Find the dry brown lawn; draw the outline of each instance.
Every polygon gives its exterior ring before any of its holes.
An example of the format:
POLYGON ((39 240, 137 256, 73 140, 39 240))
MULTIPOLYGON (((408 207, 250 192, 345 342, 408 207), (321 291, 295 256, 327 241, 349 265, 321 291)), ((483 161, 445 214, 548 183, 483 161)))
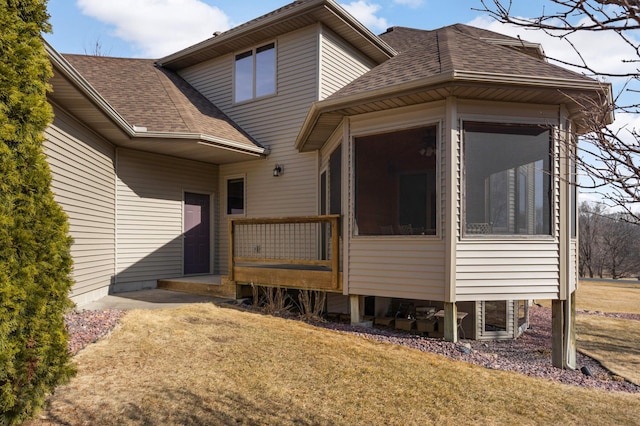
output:
POLYGON ((640 282, 634 281, 623 281, 618 283, 602 282, 581 280, 576 295, 576 305, 578 309, 616 313, 629 313, 640 314, 640 282))
MULTIPOLYGON (((640 385, 640 321, 617 318, 610 318, 599 315, 578 315, 576 320, 577 340, 578 350, 583 353, 599 361, 604 367, 634 383, 640 385)), ((640 284, 636 281, 606 282, 581 280, 576 295, 576 309, 581 310, 620 313, 640 314, 640 284)), ((550 301, 540 301, 545 306, 551 306, 550 301)))
POLYGON ((67 385, 59 388, 36 424, 100 425, 231 424, 289 425, 502 424, 638 424, 640 417, 640 395, 616 393, 573 387, 511 373, 486 369, 403 347, 373 342, 359 337, 317 328, 299 322, 200 303, 175 309, 129 312, 110 336, 80 352, 75 358, 79 374, 67 385))
POLYGON ((640 386, 640 321, 589 315, 578 315, 577 320, 577 342, 579 350, 583 353, 599 361, 604 367, 634 383, 640 386))

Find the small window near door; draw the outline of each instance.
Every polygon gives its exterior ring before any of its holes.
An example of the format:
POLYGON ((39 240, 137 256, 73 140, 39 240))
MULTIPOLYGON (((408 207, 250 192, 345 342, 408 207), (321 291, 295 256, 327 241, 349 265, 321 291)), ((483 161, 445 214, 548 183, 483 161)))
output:
POLYGON ((245 182, 244 178, 235 178, 227 180, 227 215, 240 215, 245 213, 245 182))

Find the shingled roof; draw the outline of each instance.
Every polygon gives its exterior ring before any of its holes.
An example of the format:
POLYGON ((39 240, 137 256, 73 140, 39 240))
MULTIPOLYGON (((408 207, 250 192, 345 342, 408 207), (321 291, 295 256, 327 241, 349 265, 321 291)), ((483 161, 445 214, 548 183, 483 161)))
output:
POLYGON ((260 146, 257 142, 207 99, 178 75, 168 70, 155 66, 154 60, 120 58, 80 55, 64 55, 65 58, 132 126, 144 127, 150 132, 203 134, 235 142, 248 147, 260 146))
POLYGON ((341 123, 343 117, 378 112, 391 109, 444 100, 451 96, 461 99, 481 101, 514 102, 534 104, 564 104, 571 114, 583 114, 583 104, 575 100, 585 96, 596 102, 606 102, 611 96, 611 86, 547 62, 540 45, 489 31, 459 24, 429 31, 399 27, 391 28, 379 37, 398 54, 354 80, 324 100, 313 103, 296 140, 296 147, 301 151, 311 151, 320 148, 341 123))
POLYGON ((379 36, 400 53, 347 85, 330 97, 330 99, 361 93, 438 75, 451 75, 457 72, 471 72, 480 74, 582 81, 593 82, 590 78, 549 63, 532 55, 522 49, 514 48, 521 41, 501 34, 460 24, 429 31, 400 27, 394 27, 379 36))

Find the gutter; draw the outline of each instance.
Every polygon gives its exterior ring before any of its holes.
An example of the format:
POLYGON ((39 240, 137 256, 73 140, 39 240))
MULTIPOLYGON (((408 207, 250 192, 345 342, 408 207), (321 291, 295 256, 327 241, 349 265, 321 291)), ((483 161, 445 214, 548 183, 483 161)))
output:
POLYGON ((266 148, 256 146, 254 147, 239 143, 234 141, 205 134, 191 133, 161 132, 139 130, 134 132, 134 137, 142 139, 146 138, 159 139, 167 139, 190 140, 195 141, 199 144, 224 149, 235 152, 240 151, 247 154, 251 154, 257 156, 265 156, 269 154, 269 150, 266 148))
POLYGON ((471 71, 454 71, 452 74, 452 81, 463 81, 483 83, 489 83, 509 85, 522 85, 532 87, 546 87, 561 88, 577 90, 603 90, 604 87, 611 87, 611 83, 604 83, 594 80, 584 81, 572 79, 567 79, 546 77, 521 75, 515 76, 513 74, 483 73, 471 71))

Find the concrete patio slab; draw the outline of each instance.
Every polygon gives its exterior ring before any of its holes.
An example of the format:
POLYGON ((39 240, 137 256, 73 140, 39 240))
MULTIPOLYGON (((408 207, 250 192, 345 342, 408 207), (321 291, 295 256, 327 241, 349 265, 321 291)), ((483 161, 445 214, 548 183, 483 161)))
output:
POLYGON ((78 309, 96 310, 117 309, 121 310, 144 309, 156 309, 171 308, 196 303, 222 303, 230 301, 228 299, 161 289, 146 289, 137 291, 118 293, 109 295, 95 301, 79 305, 78 309))

